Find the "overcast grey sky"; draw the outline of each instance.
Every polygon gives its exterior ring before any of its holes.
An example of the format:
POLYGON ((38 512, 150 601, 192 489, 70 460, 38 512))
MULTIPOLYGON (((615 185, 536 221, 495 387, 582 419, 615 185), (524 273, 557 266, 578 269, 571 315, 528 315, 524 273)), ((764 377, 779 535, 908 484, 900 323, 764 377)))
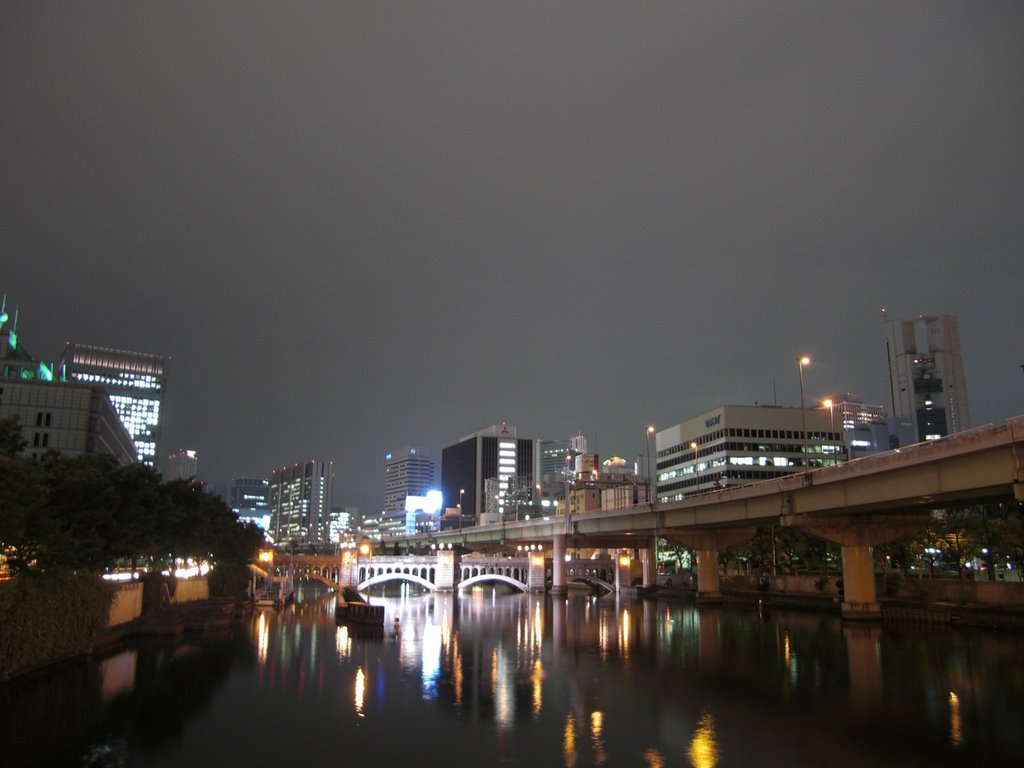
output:
POLYGON ((315 2, 1 2, 0 13, 0 288, 20 310, 20 340, 38 357, 55 360, 66 339, 172 355, 163 453, 185 446, 200 451, 200 477, 216 483, 314 457, 336 461, 335 503, 380 509, 384 452, 411 443, 439 451, 474 429, 506 420, 524 437, 563 438, 581 428, 601 456, 641 454, 646 424, 667 427, 724 403, 799 403, 797 354, 815 357, 805 379, 808 399, 844 391, 889 405, 880 308, 895 316, 946 313, 959 316, 973 423, 999 422, 1024 411, 1024 307, 1024 2, 527 1, 315 2))

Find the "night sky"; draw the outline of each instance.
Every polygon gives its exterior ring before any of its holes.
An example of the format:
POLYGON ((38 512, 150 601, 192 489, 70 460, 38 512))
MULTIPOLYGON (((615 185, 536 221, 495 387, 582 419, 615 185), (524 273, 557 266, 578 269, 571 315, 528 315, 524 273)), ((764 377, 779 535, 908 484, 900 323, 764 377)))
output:
POLYGON ((507 420, 524 437, 565 438, 581 429, 600 456, 641 454, 647 424, 667 427, 723 404, 799 404, 798 353, 813 355, 805 380, 808 400, 846 391, 889 407, 881 308, 895 317, 958 315, 974 426, 1024 413, 1024 2, 559 1, 281 2, 0 2, 0 8, 0 289, 20 311, 19 337, 34 356, 55 361, 66 340, 171 355, 163 451, 197 449, 201 478, 216 484, 316 457, 336 461, 335 502, 374 512, 383 504, 383 454, 408 444, 439 450, 478 428, 507 420))

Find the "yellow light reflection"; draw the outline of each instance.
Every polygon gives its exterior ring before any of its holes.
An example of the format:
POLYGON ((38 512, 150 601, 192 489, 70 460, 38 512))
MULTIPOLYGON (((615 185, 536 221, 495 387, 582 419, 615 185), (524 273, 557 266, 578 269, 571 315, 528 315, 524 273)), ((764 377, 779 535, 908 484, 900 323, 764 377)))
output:
POLYGON ((257 624, 257 642, 258 660, 261 665, 266 662, 269 640, 269 627, 268 627, 265 614, 261 611, 257 624))
POLYGON ((356 714, 360 717, 364 717, 364 711, 363 711, 365 691, 365 675, 361 666, 356 670, 355 689, 355 694, 354 701, 356 714))
POLYGON ((605 614, 601 614, 599 619, 598 628, 598 644, 602 659, 607 655, 609 641, 608 636, 608 631, 607 620, 605 614))
POLYGON ((543 689, 542 682, 544 678, 544 672, 541 661, 539 658, 534 663, 533 670, 531 676, 533 699, 533 714, 535 718, 539 716, 542 706, 542 695, 543 689))
POLYGON ((337 627, 336 636, 336 651, 340 659, 344 659, 350 655, 352 646, 352 639, 349 633, 349 628, 345 625, 341 625, 337 627))
POLYGON ((570 712, 567 716, 564 729, 563 746, 564 757, 566 768, 573 768, 576 764, 578 755, 576 749, 576 736, 575 721, 573 716, 570 712))
POLYGON ((962 722, 961 717, 959 699, 954 692, 949 692, 950 718, 950 743, 955 746, 959 746, 963 744, 962 722))
POLYGON ((628 659, 630 646, 631 626, 631 618, 629 612, 625 609, 623 609, 620 622, 620 635, 619 639, 622 657, 628 659))
POLYGON ((713 719, 710 713, 705 712, 700 719, 688 749, 688 757, 694 768, 714 768, 718 761, 718 745, 716 740, 713 719))
POLYGON ((664 768, 664 759, 659 750, 652 748, 644 751, 642 756, 649 768, 664 768))
POLYGON ((492 699, 497 698, 498 678, 498 656, 497 649, 493 649, 491 657, 491 668, 490 673, 491 693, 492 699))
POLYGON ((603 713, 599 711, 591 712, 590 735, 594 753, 594 759, 596 764, 604 764, 607 760, 607 754, 604 747, 603 740, 603 713))
POLYGON ((462 703, 463 687, 464 679, 462 666, 461 653, 458 640, 458 636, 456 634, 453 644, 454 670, 455 703, 457 707, 461 707, 462 703))
POLYGON ((542 649, 543 631, 543 614, 539 600, 535 605, 533 624, 533 642, 534 652, 539 655, 542 649))

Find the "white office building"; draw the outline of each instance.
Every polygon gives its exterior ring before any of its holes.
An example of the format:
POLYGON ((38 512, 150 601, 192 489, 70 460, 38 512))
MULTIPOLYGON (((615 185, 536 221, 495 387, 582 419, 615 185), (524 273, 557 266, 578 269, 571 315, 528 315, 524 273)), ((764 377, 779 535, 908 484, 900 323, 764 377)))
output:
POLYGON ((765 480, 800 471, 839 464, 845 457, 841 429, 833 428, 831 414, 827 408, 796 408, 772 406, 728 406, 720 407, 682 423, 656 433, 656 497, 659 502, 680 500, 687 496, 765 480))

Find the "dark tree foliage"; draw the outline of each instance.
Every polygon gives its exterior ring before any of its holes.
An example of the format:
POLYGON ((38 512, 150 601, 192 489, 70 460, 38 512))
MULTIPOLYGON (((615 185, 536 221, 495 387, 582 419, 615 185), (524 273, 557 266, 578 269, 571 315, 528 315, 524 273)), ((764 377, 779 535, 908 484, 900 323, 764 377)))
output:
POLYGON ((183 481, 162 482, 154 470, 141 465, 118 466, 110 457, 93 454, 65 457, 53 452, 38 460, 0 452, 0 541, 11 573, 73 571, 98 572, 117 566, 144 563, 157 571, 178 559, 217 564, 232 563, 240 567, 253 560, 263 538, 258 529, 239 521, 220 499, 203 491, 200 485, 183 481))
POLYGON ((20 422, 16 416, 3 419, 0 419, 0 456, 7 457, 17 456, 27 446, 27 442, 22 435, 20 422))

